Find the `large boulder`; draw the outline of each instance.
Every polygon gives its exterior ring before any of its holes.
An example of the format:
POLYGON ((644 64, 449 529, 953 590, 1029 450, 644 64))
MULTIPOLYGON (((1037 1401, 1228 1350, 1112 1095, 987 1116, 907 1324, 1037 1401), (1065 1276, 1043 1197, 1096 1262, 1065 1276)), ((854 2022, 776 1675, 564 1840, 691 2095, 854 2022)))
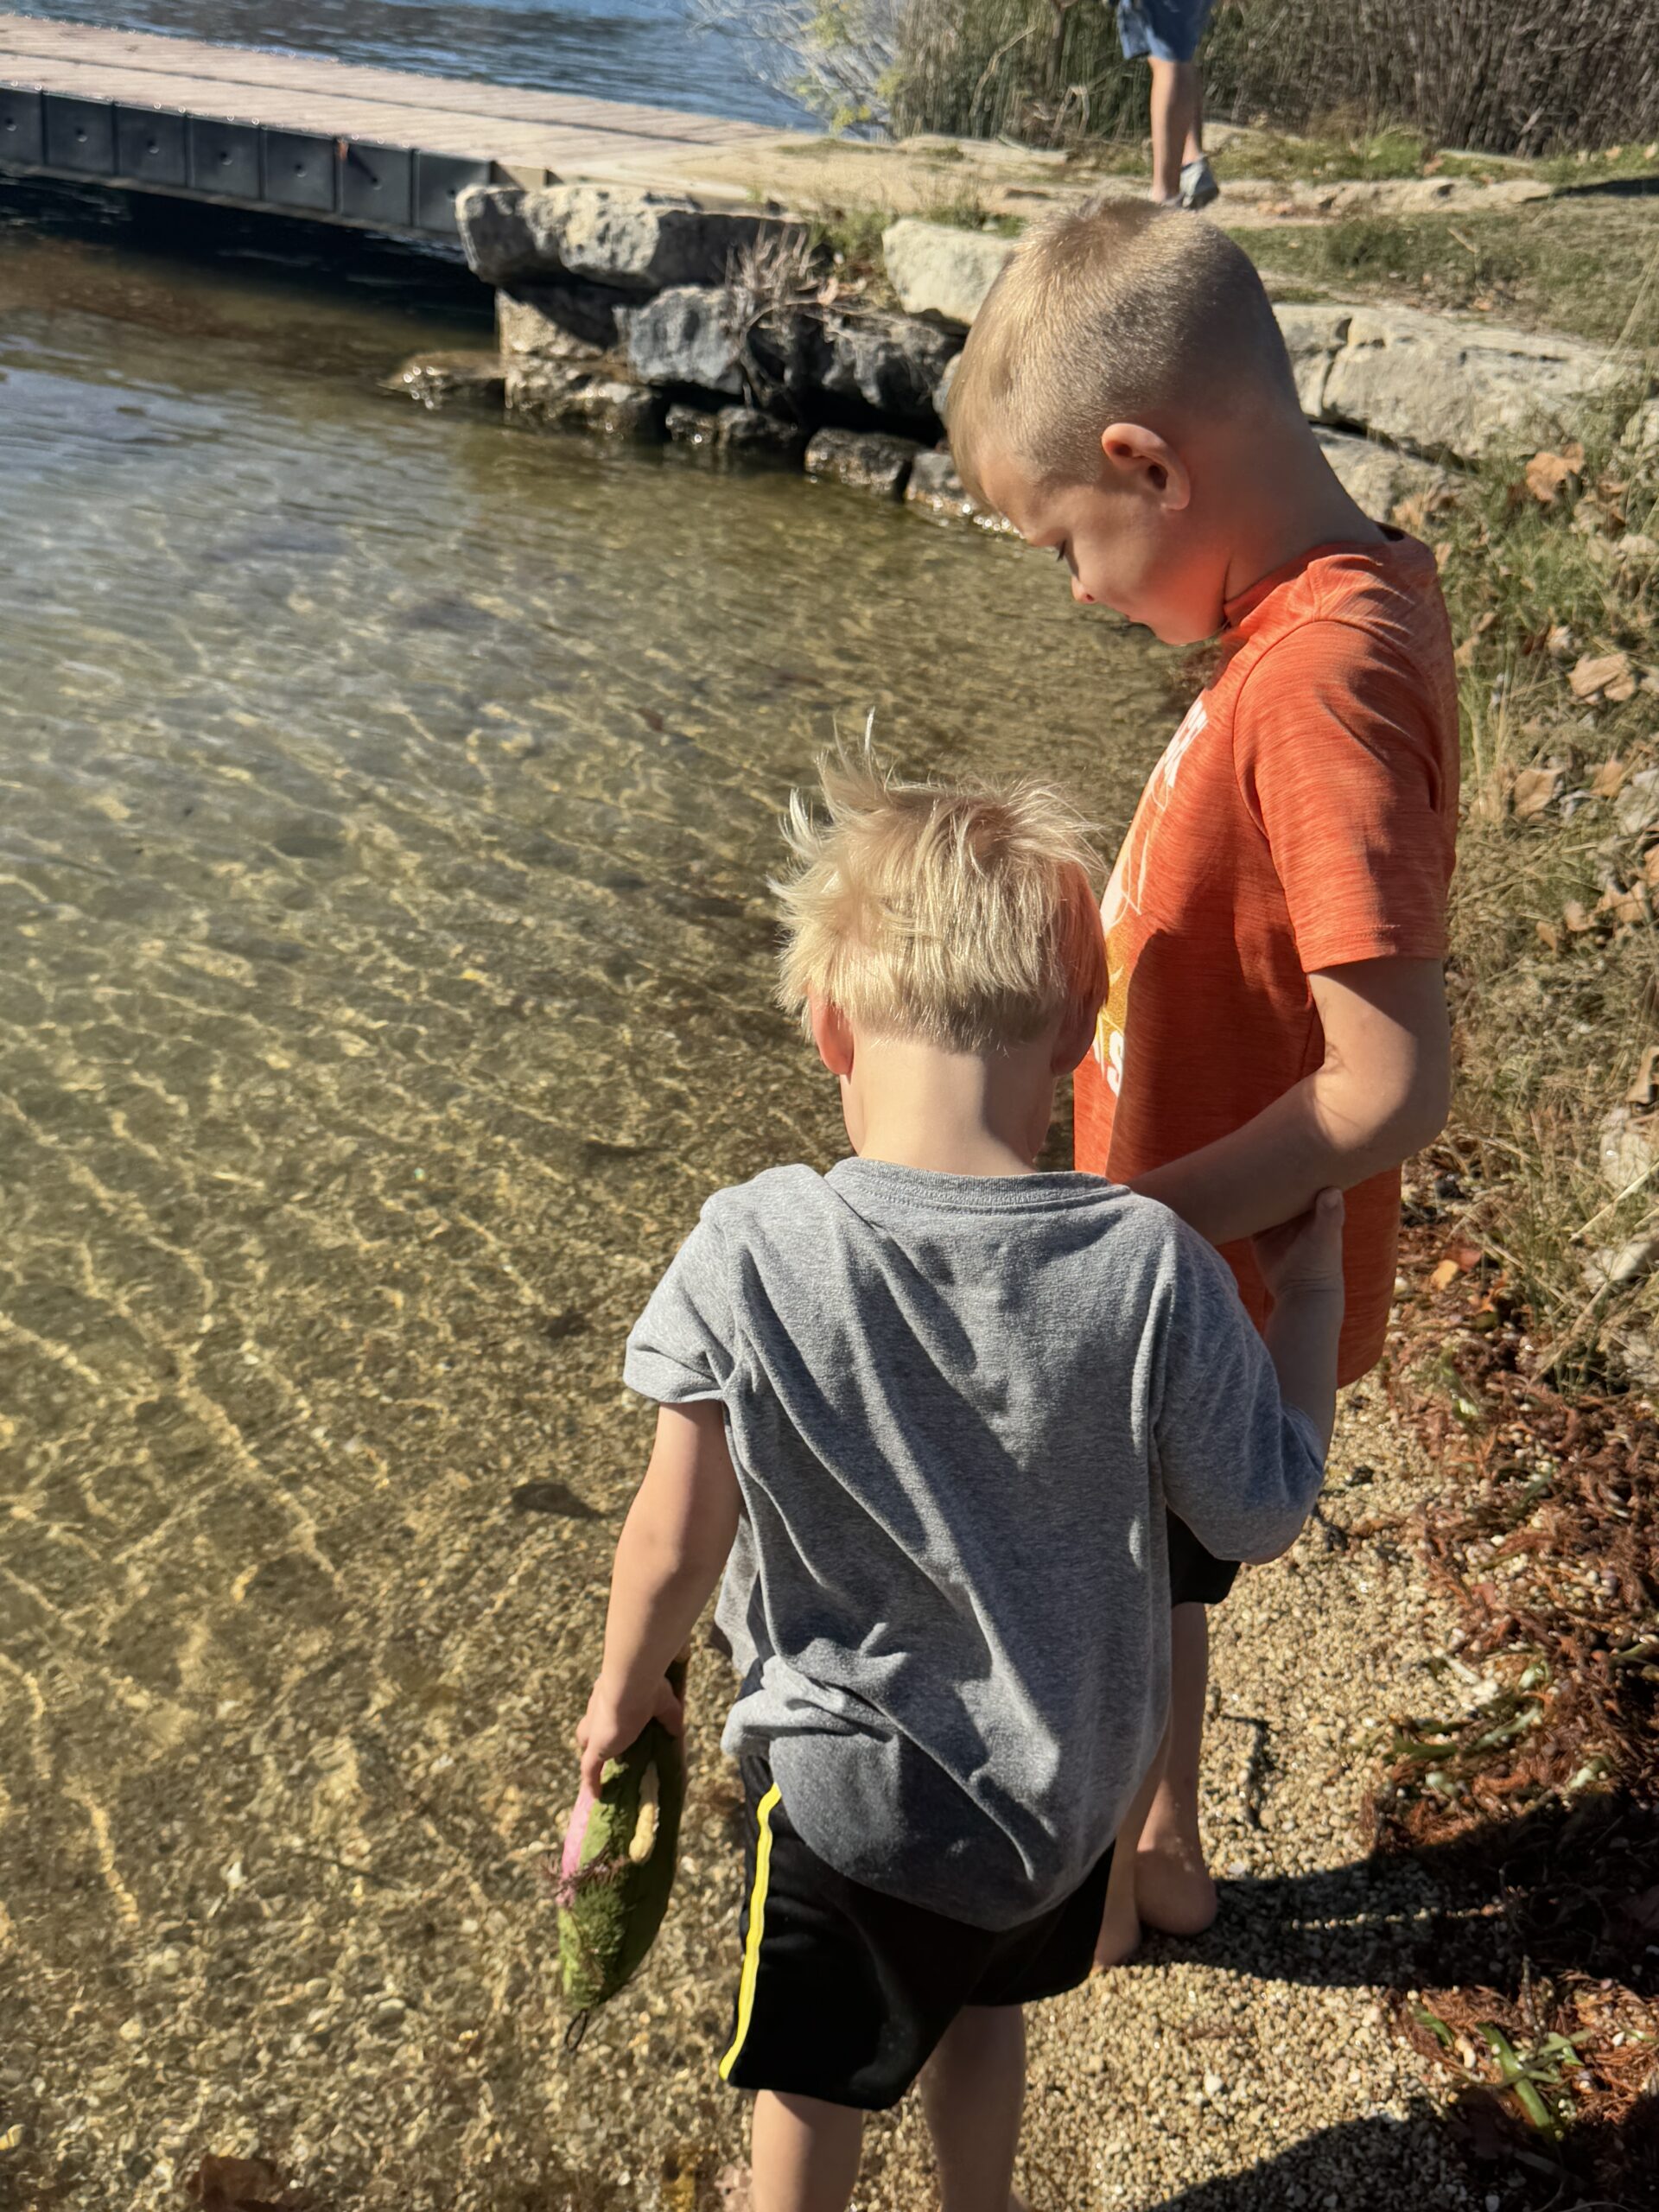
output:
POLYGON ((751 407, 732 405, 711 413, 679 402, 667 409, 666 429, 669 438, 715 461, 735 465, 798 467, 806 442, 805 433, 797 425, 751 407))
POLYGON ((1324 419, 1352 424, 1406 445, 1473 462, 1534 439, 1561 435, 1573 424, 1586 403, 1611 394, 1630 380, 1630 368, 1600 347, 1558 335, 1544 335, 1403 308, 1358 307, 1351 309, 1342 346, 1330 362, 1320 396, 1324 419))
POLYGON ((1313 435, 1347 493, 1369 516, 1386 521, 1402 499, 1427 497, 1451 488, 1456 480, 1452 473, 1432 463, 1363 438, 1319 427, 1313 435))
POLYGON ((573 282, 561 285, 521 286, 496 292, 497 336, 503 355, 564 360, 589 359, 614 351, 619 340, 618 310, 634 302, 632 296, 608 288, 573 282))
POLYGON ((830 316, 824 326, 825 359, 819 375, 823 391, 836 399, 861 402, 877 414, 894 420, 931 427, 936 420, 935 392, 960 346, 960 340, 934 325, 911 317, 878 315, 856 318, 830 316))
POLYGON ((721 287, 684 285, 666 289, 642 305, 623 311, 620 321, 630 369, 642 382, 743 397, 746 387, 742 370, 742 334, 736 323, 728 296, 721 287))
POLYGON ((490 185, 468 188, 456 202, 461 239, 471 268, 486 281, 499 285, 572 276, 639 294, 685 284, 719 283, 734 255, 766 235, 783 234, 789 226, 769 216, 708 209, 685 195, 585 185, 560 185, 537 189, 490 185))
POLYGON ((1313 421, 1323 420, 1325 388, 1331 367, 1345 340, 1353 311, 1349 306, 1322 303, 1275 303, 1274 313, 1290 359, 1303 413, 1313 421))
POLYGON ((901 499, 912 467, 921 449, 913 441, 879 433, 862 433, 832 429, 821 431, 810 442, 805 453, 806 474, 893 499, 901 499))
POLYGON ((576 364, 520 359, 508 364, 505 374, 505 407, 510 418, 537 427, 580 429, 638 442, 659 442, 663 434, 664 404, 659 394, 615 378, 597 375, 576 364))
POLYGON ((883 233, 882 245, 887 273, 904 309, 911 315, 931 314, 964 327, 972 323, 987 293, 1019 244, 1016 238, 906 218, 895 222, 883 233))

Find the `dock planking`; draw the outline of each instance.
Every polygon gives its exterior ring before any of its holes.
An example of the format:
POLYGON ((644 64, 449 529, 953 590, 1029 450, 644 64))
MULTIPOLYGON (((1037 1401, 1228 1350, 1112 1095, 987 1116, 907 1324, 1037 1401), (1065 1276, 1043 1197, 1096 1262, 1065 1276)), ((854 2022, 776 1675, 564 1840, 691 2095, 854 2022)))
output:
POLYGON ((475 181, 612 181, 636 186, 672 181, 678 158, 791 137, 775 129, 658 107, 406 73, 300 55, 0 13, 0 172, 45 175, 435 238, 455 235, 454 197, 475 181))

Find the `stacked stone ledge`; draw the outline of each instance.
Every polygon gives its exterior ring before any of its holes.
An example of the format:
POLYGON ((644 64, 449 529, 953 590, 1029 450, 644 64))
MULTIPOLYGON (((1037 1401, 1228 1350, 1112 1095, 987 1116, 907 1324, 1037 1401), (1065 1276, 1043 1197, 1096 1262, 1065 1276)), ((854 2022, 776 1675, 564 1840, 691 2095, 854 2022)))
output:
MULTIPOLYGON (((388 382, 428 406, 502 406, 514 422, 682 446, 718 461, 804 462, 808 474, 948 517, 979 520, 940 441, 944 404, 965 334, 1018 240, 906 218, 883 234, 887 270, 902 313, 825 305, 784 291, 741 322, 734 265, 798 248, 800 228, 772 213, 705 207, 686 196, 588 186, 473 188, 458 204, 468 264, 497 289, 498 353, 418 356, 388 382)), ((1276 306, 1302 405, 1336 474, 1366 511, 1380 516, 1455 482, 1455 471, 1531 440, 1568 435, 1586 404, 1630 402, 1631 442, 1659 442, 1659 406, 1644 366, 1579 341, 1398 307, 1283 302, 1276 306)))

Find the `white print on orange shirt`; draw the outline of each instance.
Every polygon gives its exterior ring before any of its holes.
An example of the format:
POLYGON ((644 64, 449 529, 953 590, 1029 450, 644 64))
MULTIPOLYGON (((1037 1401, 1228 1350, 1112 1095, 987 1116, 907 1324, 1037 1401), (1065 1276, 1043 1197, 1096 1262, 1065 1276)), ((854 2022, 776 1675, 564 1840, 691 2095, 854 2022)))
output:
POLYGON ((1113 957, 1112 934, 1127 916, 1141 911, 1156 827, 1168 806, 1182 763, 1190 747, 1209 723, 1202 697, 1194 701, 1147 783, 1102 902, 1102 921, 1107 941, 1109 982, 1109 995, 1097 1020, 1093 1054, 1114 1096, 1121 1093, 1124 1065, 1124 1034, 1129 977, 1126 963, 1113 957))

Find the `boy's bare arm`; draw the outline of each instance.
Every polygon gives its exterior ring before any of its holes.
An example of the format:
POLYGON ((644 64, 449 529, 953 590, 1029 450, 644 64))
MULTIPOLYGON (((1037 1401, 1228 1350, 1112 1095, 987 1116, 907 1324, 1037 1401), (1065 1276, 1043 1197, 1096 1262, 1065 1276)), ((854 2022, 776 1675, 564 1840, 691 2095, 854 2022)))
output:
POLYGON ((601 1670, 578 1732, 583 1781, 596 1789, 606 1760, 625 1752, 652 1716, 679 1727, 679 1707, 664 1681, 667 1668, 683 1646, 723 1569, 738 1526, 740 1496, 718 1402, 661 1407, 649 1469, 625 1521, 613 1567, 601 1670))
POLYGON ((1215 1244, 1231 1243, 1300 1217, 1323 1187, 1345 1189, 1398 1164, 1432 1141, 1444 1125, 1450 1097, 1450 1043, 1441 964, 1436 961, 1388 957, 1330 969, 1308 978, 1325 1039, 1322 1065, 1236 1132, 1135 1179, 1135 1189, 1166 1204, 1215 1244))

